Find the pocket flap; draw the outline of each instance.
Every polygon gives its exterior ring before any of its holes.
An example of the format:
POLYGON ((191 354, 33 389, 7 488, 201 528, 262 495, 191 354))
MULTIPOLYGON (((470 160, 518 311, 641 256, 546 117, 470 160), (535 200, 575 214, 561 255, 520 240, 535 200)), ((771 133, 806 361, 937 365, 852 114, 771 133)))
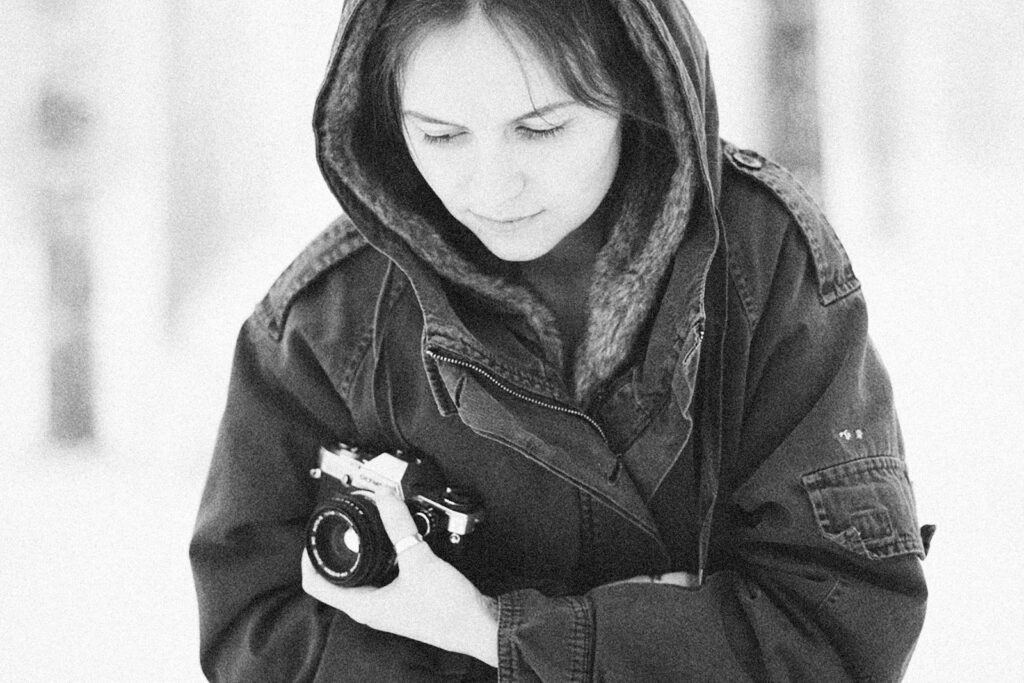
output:
POLYGON ((811 503, 821 532, 827 539, 858 555, 876 560, 911 554, 923 559, 925 551, 917 521, 914 497, 904 461, 896 457, 879 456, 854 460, 803 475, 802 481, 811 503))

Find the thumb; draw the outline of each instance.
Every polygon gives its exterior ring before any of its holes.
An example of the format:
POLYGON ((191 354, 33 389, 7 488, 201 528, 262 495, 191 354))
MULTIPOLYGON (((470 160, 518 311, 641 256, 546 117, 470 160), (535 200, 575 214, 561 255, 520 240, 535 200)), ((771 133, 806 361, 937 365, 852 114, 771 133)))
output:
POLYGON ((373 496, 385 530, 393 545, 402 539, 417 533, 417 527, 404 501, 389 492, 379 492, 373 496))

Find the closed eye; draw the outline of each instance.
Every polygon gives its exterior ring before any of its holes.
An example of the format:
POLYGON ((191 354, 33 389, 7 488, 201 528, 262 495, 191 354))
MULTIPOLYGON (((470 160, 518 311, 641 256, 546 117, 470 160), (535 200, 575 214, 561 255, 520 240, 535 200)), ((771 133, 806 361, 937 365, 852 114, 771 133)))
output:
MULTIPOLYGON (((550 138, 555 136, 562 132, 565 128, 565 123, 554 127, 541 129, 533 128, 526 126, 520 126, 515 129, 519 136, 528 140, 538 140, 550 138)), ((433 134, 422 132, 422 139, 429 144, 449 144, 466 134, 463 130, 458 132, 433 134)))
POLYGON ((423 132, 423 139, 426 143, 433 144, 446 144, 465 134, 458 131, 458 133, 450 133, 431 135, 423 132))
POLYGON ((518 133, 525 138, 533 140, 549 138, 557 135, 565 129, 565 124, 545 129, 536 129, 525 126, 521 126, 517 128, 518 133))

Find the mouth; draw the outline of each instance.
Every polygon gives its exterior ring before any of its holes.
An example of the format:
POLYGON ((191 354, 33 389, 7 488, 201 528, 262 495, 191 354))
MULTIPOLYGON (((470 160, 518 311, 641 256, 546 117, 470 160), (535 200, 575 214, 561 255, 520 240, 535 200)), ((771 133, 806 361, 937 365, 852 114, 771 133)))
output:
POLYGON ((471 211, 473 215, 482 220, 489 223, 505 227, 512 227, 530 220, 543 213, 543 210, 530 214, 518 217, 504 218, 495 218, 476 213, 471 211))

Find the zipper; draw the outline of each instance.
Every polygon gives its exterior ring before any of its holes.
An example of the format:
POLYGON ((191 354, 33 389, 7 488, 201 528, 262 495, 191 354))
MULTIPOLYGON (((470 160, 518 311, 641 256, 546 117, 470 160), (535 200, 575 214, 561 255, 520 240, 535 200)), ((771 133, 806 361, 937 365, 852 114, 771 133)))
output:
POLYGON ((544 401, 526 394, 509 386, 484 367, 471 362, 439 353, 427 348, 427 354, 434 359, 448 364, 467 369, 485 378, 506 393, 518 399, 533 405, 583 419, 598 433, 607 446, 608 440, 605 432, 597 421, 584 412, 564 405, 548 401, 544 401))

